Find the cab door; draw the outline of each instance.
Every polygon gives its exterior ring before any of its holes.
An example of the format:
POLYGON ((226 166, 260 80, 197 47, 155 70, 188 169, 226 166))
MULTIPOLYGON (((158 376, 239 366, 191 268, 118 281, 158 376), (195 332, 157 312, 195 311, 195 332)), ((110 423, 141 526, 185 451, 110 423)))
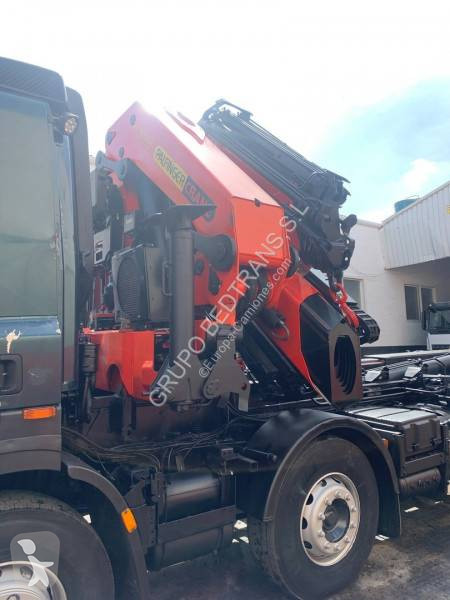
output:
POLYGON ((58 404, 61 396, 62 350, 61 316, 62 280, 61 232, 57 193, 56 144, 49 105, 43 100, 0 91, 0 410, 14 409, 44 404, 58 404))

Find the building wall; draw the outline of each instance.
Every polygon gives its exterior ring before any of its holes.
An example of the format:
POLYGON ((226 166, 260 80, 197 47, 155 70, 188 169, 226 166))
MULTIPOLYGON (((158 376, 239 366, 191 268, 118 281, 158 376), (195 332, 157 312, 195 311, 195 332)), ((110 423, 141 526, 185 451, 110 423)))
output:
POLYGON ((387 268, 394 268, 442 259, 450 256, 450 181, 441 186, 416 201, 408 207, 385 220, 382 227, 383 245, 385 256, 385 264, 387 268))
POLYGON ((362 308, 377 320, 381 329, 380 340, 371 346, 423 346, 426 342, 426 337, 421 327, 420 321, 407 320, 404 293, 404 284, 435 288, 435 301, 450 300, 450 257, 417 265, 391 269, 386 269, 381 225, 360 220, 350 233, 357 245, 350 266, 345 272, 345 277, 362 280, 362 308))

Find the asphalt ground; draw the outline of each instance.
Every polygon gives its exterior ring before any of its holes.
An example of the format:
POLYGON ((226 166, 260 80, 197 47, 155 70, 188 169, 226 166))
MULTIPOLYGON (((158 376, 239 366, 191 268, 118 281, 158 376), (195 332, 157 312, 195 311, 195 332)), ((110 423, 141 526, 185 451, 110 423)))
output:
MULTIPOLYGON (((450 504, 440 503, 425 499, 417 499, 403 506, 403 535, 398 539, 377 539, 368 561, 358 579, 344 591, 334 596, 332 600, 366 600, 373 597, 382 600, 450 600, 450 504)), ((153 600, 281 600, 287 597, 260 570, 251 553, 246 536, 246 529, 238 529, 234 543, 216 556, 210 556, 171 567, 150 575, 153 600)))

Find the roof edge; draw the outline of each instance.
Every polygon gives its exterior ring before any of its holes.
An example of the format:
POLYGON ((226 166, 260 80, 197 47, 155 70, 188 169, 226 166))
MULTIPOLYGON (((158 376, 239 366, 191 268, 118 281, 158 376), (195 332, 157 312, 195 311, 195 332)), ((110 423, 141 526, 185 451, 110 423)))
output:
POLYGON ((416 206, 431 196, 435 194, 450 185, 450 180, 448 180, 442 184, 426 194, 420 197, 412 203, 401 210, 393 214, 382 221, 381 226, 382 227, 387 223, 402 214, 416 206))

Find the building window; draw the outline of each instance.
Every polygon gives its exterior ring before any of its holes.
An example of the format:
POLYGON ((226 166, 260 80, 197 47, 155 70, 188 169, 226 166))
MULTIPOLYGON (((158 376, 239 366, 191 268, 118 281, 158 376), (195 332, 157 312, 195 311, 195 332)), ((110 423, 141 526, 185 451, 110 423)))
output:
POLYGON ((406 311, 407 320, 419 320, 422 311, 428 307, 428 305, 434 301, 434 289, 429 287, 406 285, 404 287, 406 311))
POLYGON ((357 279, 344 278, 343 283, 344 283, 344 287, 351 300, 354 300, 357 304, 360 309, 362 306, 362 281, 357 279))
POLYGON ((405 285, 404 288, 405 299, 406 311, 406 316, 407 320, 419 320, 419 305, 418 288, 415 286, 405 285))

